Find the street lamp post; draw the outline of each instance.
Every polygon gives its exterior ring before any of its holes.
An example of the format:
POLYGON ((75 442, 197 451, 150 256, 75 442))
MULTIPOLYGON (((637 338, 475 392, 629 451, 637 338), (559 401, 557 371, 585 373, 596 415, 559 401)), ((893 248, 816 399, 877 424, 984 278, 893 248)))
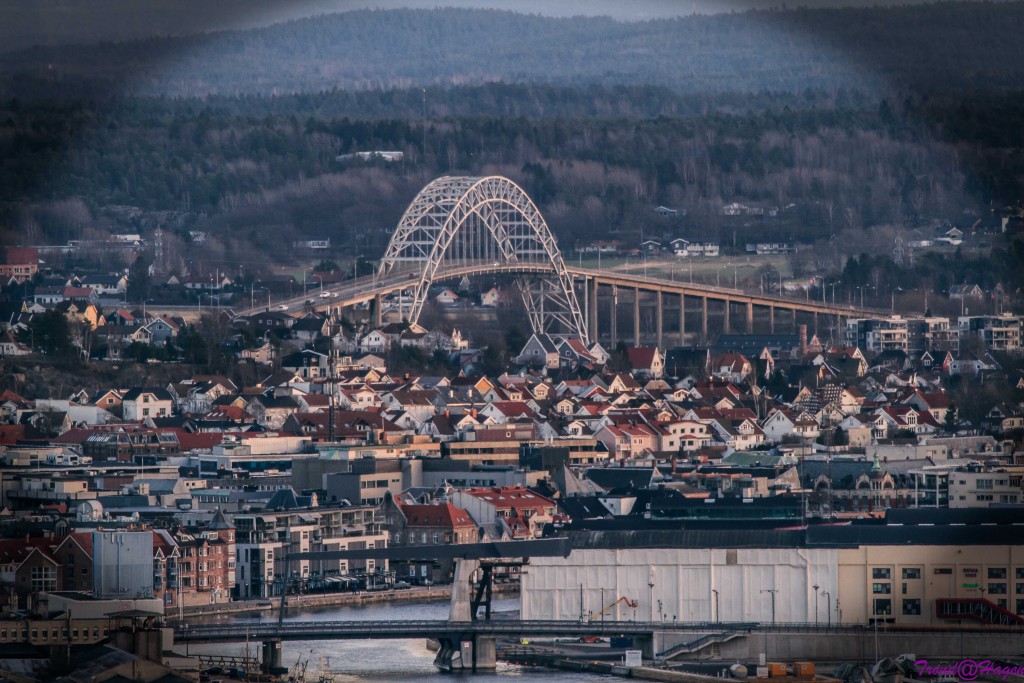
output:
MULTIPOLYGON (((827 614, 827 625, 829 629, 831 626, 831 597, 829 591, 822 591, 826 598, 827 614)), ((838 610, 838 604, 837 607, 838 610)))
POLYGON ((653 622, 654 620, 653 612, 654 608, 654 601, 653 596, 654 582, 650 580, 648 585, 649 589, 649 595, 650 617, 650 621, 653 622))
POLYGON ((714 600, 714 616, 713 621, 718 622, 720 621, 720 612, 719 597, 719 593, 716 589, 712 589, 711 593, 712 592, 714 600))
POLYGON ((818 627, 818 597, 819 585, 815 584, 813 588, 815 592, 815 626, 818 627))

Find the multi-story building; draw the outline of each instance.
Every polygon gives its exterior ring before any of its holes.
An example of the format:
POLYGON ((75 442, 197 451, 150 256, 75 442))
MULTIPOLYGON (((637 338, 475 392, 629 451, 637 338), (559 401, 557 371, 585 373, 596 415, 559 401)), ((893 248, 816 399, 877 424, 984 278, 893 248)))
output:
MULTIPOLYGON (((954 610, 965 605, 992 625, 1024 614, 1024 536, 1009 523, 973 524, 955 511, 902 511, 889 513, 887 523, 812 526, 804 532, 732 531, 728 540, 709 548, 696 531, 680 532, 677 544, 669 548, 621 550, 622 539, 595 534, 589 543, 565 557, 534 559, 522 580, 521 616, 525 619, 574 619, 582 609, 589 611, 608 603, 607 594, 628 596, 634 603, 617 607, 611 619, 745 620, 857 625, 878 622, 908 626, 953 625, 963 616, 954 610)), ((732 655, 731 646, 723 645, 722 653, 732 655)))
POLYGON ((236 552, 237 564, 235 595, 239 599, 280 595, 286 578, 291 590, 301 590, 311 582, 336 577, 346 579, 388 568, 386 562, 372 559, 354 560, 308 560, 295 557, 298 552, 354 550, 388 546, 387 532, 381 530, 381 521, 375 506, 322 507, 298 504, 302 500, 287 488, 278 492, 265 509, 259 512, 238 514, 232 518, 237 534, 236 552))
POLYGON ((864 318, 847 320, 843 332, 843 343, 850 346, 855 346, 867 352, 874 353, 880 353, 886 351, 908 351, 908 321, 900 316, 895 315, 888 318, 864 318))
POLYGON ((552 521, 557 514, 557 507, 555 502, 524 487, 507 487, 477 488, 454 491, 452 497, 453 504, 468 511, 477 524, 497 536, 507 535, 513 538, 538 538, 544 524, 552 521))
POLYGON ((960 336, 958 326, 951 322, 949 318, 939 317, 916 317, 907 319, 908 341, 907 353, 920 354, 926 351, 933 353, 942 353, 949 352, 955 355, 959 354, 960 344, 960 336))
POLYGON ((396 459, 384 460, 368 459, 350 460, 350 471, 332 473, 324 475, 324 486, 329 500, 346 500, 355 505, 375 505, 382 502, 387 491, 395 496, 403 490, 403 461, 396 459))
POLYGON ((1020 472, 1011 472, 1005 469, 989 469, 977 464, 971 464, 964 468, 957 469, 949 474, 949 508, 968 508, 989 507, 995 504, 1018 504, 1024 501, 1024 492, 1021 485, 1022 479, 1020 472))
POLYGON ((209 524, 201 528, 182 529, 174 534, 180 557, 177 562, 181 585, 180 598, 185 605, 229 602, 236 582, 236 530, 219 509, 209 524))
POLYGON ((39 258, 38 250, 33 247, 8 247, 3 250, 3 257, 0 261, 0 277, 5 285, 11 278, 19 284, 31 278, 38 272, 39 258))
MULTIPOLYGON (((477 542, 480 537, 479 528, 467 511, 448 502, 436 504, 412 504, 400 502, 389 496, 383 506, 383 514, 391 546, 451 545, 477 542)), ((398 577, 414 583, 439 582, 449 583, 454 575, 454 560, 392 562, 391 567, 398 577)))
POLYGON ((958 320, 959 332, 961 345, 966 345, 970 339, 980 339, 988 350, 1005 351, 1012 351, 1021 349, 1021 330, 1024 317, 1010 314, 1001 315, 961 316, 958 320))

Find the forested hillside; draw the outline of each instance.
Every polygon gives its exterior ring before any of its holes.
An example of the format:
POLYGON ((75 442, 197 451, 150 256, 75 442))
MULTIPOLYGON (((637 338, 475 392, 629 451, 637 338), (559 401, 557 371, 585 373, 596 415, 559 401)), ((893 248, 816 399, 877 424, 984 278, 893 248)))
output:
POLYGON ((1012 88, 1024 81, 1024 43, 1019 39, 1024 20, 1024 3, 945 2, 921 6, 761 11, 626 23, 599 17, 552 18, 491 10, 363 10, 294 21, 254 30, 65 47, 36 47, 4 55, 0 93, 22 96, 37 94, 95 94, 101 86, 119 92, 188 96, 253 93, 280 94, 334 89, 391 89, 434 84, 445 86, 495 81, 556 83, 660 84, 681 92, 776 91, 798 92, 807 88, 858 88, 878 92, 894 89, 1012 88))
MULTIPOLYGON (((249 100, 159 102, 131 100, 113 108, 83 104, 24 109, 13 104, 0 108, 0 194, 7 241, 62 242, 120 226, 150 229, 159 224, 182 236, 198 228, 223 237, 225 252, 247 248, 284 250, 296 239, 325 236, 341 244, 394 224, 418 188, 440 174, 504 174, 521 182, 538 203, 562 241, 659 231, 743 240, 746 235, 718 234, 725 224, 721 205, 735 201, 790 208, 792 220, 753 226, 761 236, 810 241, 838 230, 880 225, 909 225, 955 214, 982 201, 1020 197, 1024 175, 1019 156, 1007 152, 1018 133, 1021 96, 992 96, 965 104, 958 98, 842 105, 823 94, 805 99, 803 107, 729 113, 728 100, 703 116, 621 114, 615 103, 628 100, 633 110, 688 108, 659 89, 634 88, 625 94, 596 87, 581 91, 531 86, 523 99, 559 101, 548 117, 468 115, 478 102, 501 100, 505 85, 450 90, 445 106, 459 115, 416 118, 363 119, 325 114, 325 99, 281 98, 274 101, 275 114, 244 115, 249 100), (340 153, 374 149, 403 150, 406 159, 400 164, 339 162, 340 153), (651 211, 659 203, 686 210, 688 216, 668 226, 651 211), (124 224, 122 208, 135 208, 133 223, 124 224)), ((360 98, 384 109, 383 100, 408 98, 408 93, 366 93, 360 98)))
POLYGON ((740 248, 751 237, 826 243, 837 235, 861 249, 867 228, 914 228, 1019 202, 1024 193, 1024 165, 1020 130, 1023 2, 1001 4, 943 3, 921 7, 753 12, 627 24, 599 18, 555 19, 493 11, 358 11, 248 31, 97 45, 30 49, 2 55, 0 111, 0 244, 58 244, 117 231, 164 232, 164 268, 183 270, 186 257, 214 263, 265 263, 268 252, 287 260, 295 241, 326 237, 346 253, 375 255, 416 191, 439 174, 504 174, 525 186, 564 245, 613 236, 635 244, 643 234, 709 238, 740 248), (402 163, 341 161, 338 155, 367 150, 401 150, 402 163), (752 205, 765 213, 745 221, 725 217, 722 206, 732 202, 752 205), (668 221, 653 211, 660 204, 678 209, 679 217, 668 221), (195 230, 209 237, 200 253, 188 247, 195 230))

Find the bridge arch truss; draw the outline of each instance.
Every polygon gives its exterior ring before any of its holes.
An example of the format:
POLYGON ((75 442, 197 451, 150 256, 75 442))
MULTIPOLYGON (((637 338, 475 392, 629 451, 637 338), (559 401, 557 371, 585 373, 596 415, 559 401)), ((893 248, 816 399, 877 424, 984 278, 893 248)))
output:
POLYGON ((557 337, 577 337, 589 344, 586 322, 577 298, 572 275, 568 272, 554 237, 539 210, 523 189, 507 178, 499 176, 474 177, 446 176, 434 180, 420 191, 405 211, 389 243, 378 270, 381 277, 411 272, 413 299, 408 318, 410 322, 418 321, 428 297, 431 284, 448 267, 479 267, 484 273, 488 267, 520 266, 523 272, 518 281, 533 331, 557 337))

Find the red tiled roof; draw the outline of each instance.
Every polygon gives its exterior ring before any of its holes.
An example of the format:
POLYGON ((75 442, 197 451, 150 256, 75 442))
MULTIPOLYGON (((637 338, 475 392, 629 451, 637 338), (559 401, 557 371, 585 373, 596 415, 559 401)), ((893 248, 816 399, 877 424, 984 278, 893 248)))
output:
POLYGON ((434 526, 449 529, 461 526, 476 526, 474 522, 467 511, 450 503, 437 504, 439 505, 405 504, 399 505, 405 515, 409 526, 434 526))
POLYGON ((633 347, 627 349, 627 356, 630 363, 634 368, 640 368, 649 369, 652 365, 654 361, 657 349, 653 347, 633 347))
POLYGON ((25 425, 0 425, 0 445, 15 445, 21 439, 25 439, 25 425))
POLYGON ((4 251, 5 263, 10 265, 19 264, 38 264, 39 260, 38 249, 31 247, 7 247, 4 251))
POLYGON ((949 395, 942 392, 934 392, 922 394, 922 397, 931 409, 942 408, 947 408, 952 405, 952 401, 949 395))
POLYGON ((494 505, 498 509, 533 509, 539 507, 554 507, 554 502, 522 486, 498 487, 465 489, 464 493, 494 505))

